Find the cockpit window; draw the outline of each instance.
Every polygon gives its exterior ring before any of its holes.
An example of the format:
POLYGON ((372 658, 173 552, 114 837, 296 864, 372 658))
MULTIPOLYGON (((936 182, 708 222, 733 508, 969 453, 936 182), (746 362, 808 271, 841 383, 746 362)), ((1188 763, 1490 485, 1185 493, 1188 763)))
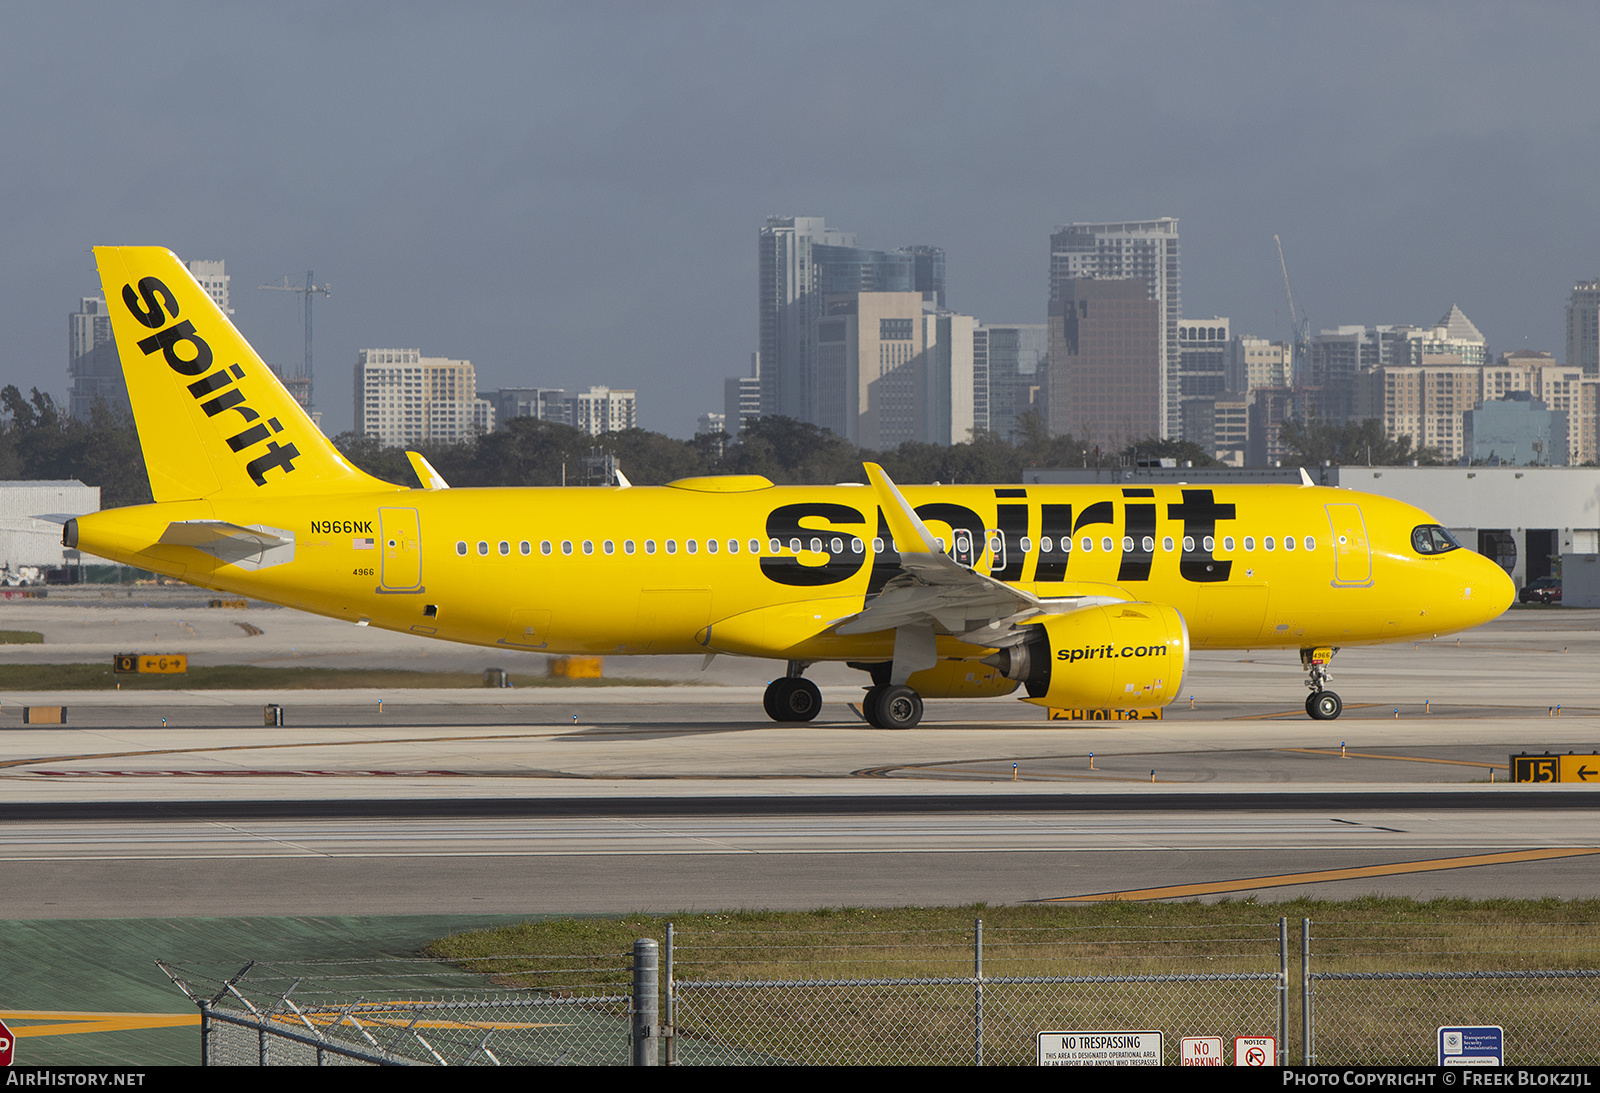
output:
POLYGON ((1425 525, 1414 528, 1411 537, 1413 548, 1419 553, 1425 555, 1437 555, 1460 549, 1461 545, 1446 528, 1436 525, 1425 525))

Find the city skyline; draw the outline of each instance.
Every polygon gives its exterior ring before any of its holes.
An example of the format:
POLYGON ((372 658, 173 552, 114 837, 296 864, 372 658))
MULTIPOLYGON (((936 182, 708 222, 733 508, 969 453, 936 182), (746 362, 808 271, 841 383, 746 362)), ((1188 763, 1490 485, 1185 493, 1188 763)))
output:
MULTIPOLYGON (((159 2, 137 12, 100 8, 86 21, 71 6, 13 9, 0 50, 10 218, 0 264, 5 379, 65 398, 60 317, 97 290, 89 245, 157 242, 187 259, 227 258, 235 322, 271 362, 300 360, 299 301, 253 287, 312 269, 336 294, 316 304, 319 374, 336 378, 366 345, 422 345, 477 364, 483 388, 609 384, 638 389, 646 427, 686 438, 757 347, 750 228, 773 214, 822 215, 872 247, 938 246, 946 263, 946 307, 991 325, 1044 323, 1048 233, 1064 224, 1171 215, 1183 225, 1183 316, 1229 315, 1233 332, 1284 341, 1291 331, 1273 234, 1281 234, 1297 307, 1316 331, 1346 324, 1427 323, 1453 302, 1474 319, 1496 353, 1528 348, 1566 356, 1566 304, 1574 284, 1600 276, 1600 219, 1587 186, 1600 161, 1583 72, 1600 35, 1600 13, 1578 6, 1420 5, 1295 11, 1238 3, 1097 8, 1020 4, 993 16, 961 5, 824 5, 801 25, 780 9, 606 7, 514 10, 212 8, 159 2), (799 90, 770 76, 763 43, 779 41, 812 75, 799 90), (148 66, 176 27, 184 28, 183 58, 148 66), (1081 42, 1139 40, 1137 52, 1078 48, 1081 42), (1307 51, 1346 58, 1339 66, 1306 64, 1307 51)), ((333 432, 352 422, 349 386, 331 381, 317 396, 333 432)))

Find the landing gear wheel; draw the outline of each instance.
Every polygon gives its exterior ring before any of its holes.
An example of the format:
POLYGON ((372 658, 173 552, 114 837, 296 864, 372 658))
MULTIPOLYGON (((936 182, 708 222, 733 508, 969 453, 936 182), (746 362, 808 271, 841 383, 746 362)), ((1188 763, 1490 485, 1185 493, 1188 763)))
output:
POLYGON ((869 724, 877 726, 876 716, 877 701, 885 687, 875 687, 867 688, 861 704, 861 712, 863 719, 869 724))
POLYGON ((1309 716, 1315 720, 1333 720, 1338 718, 1342 711, 1342 700, 1336 693, 1329 691, 1318 691, 1309 695, 1306 701, 1306 709, 1309 716))
POLYGON ((920 721, 923 714, 923 703, 920 695, 911 688, 900 684, 871 689, 863 711, 870 711, 870 722, 880 728, 895 730, 914 728, 920 721))
POLYGON ((802 677, 788 677, 770 682, 764 696, 764 709, 773 720, 781 722, 803 722, 813 720, 820 711, 821 701, 820 691, 814 683, 802 677))

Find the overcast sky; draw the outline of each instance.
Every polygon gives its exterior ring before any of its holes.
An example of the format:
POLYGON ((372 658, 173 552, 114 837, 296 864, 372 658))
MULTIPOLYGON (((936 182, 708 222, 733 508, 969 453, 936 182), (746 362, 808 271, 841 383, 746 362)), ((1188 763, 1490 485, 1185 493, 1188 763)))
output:
POLYGON ((318 400, 328 432, 350 428, 353 361, 360 347, 410 347, 475 363, 479 386, 637 387, 643 427, 687 437, 699 412, 722 409, 722 377, 746 372, 756 338, 756 236, 767 214, 822 216, 873 249, 928 243, 946 248, 950 307, 988 322, 1044 322, 1049 231, 1065 222, 1179 216, 1185 317, 1231 316, 1234 332, 1286 338, 1290 330, 1273 233, 1282 234, 1297 305, 1314 326, 1435 321, 1458 303, 1498 351, 1534 347, 1565 358, 1564 305, 1574 280, 1600 276, 1600 112, 1595 108, 1600 5, 1584 4, 922 3, 260 3, 0 4, 0 380, 66 394, 67 314, 99 289, 91 245, 162 244, 186 258, 226 259, 238 326, 270 363, 299 361, 303 334, 297 297, 255 287, 311 271, 335 293, 316 305, 318 400))

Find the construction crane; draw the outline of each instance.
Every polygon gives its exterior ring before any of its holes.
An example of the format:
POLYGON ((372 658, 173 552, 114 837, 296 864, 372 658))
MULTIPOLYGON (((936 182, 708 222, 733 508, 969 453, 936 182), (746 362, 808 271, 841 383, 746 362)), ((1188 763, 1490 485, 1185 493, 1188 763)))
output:
POLYGON ((1297 315, 1280 237, 1275 232, 1274 237, 1279 256, 1294 334, 1292 345, 1291 371, 1290 380, 1291 386, 1298 390, 1304 385, 1308 367, 1309 343, 1309 318, 1303 320, 1297 315))
POLYGON ((331 285, 314 285, 313 272, 308 270, 304 287, 290 283, 288 277, 284 277, 282 284, 270 284, 258 285, 259 289, 294 292, 303 296, 304 322, 304 352, 303 377, 306 383, 306 409, 309 414, 314 404, 313 359, 313 296, 319 294, 331 297, 331 285))

